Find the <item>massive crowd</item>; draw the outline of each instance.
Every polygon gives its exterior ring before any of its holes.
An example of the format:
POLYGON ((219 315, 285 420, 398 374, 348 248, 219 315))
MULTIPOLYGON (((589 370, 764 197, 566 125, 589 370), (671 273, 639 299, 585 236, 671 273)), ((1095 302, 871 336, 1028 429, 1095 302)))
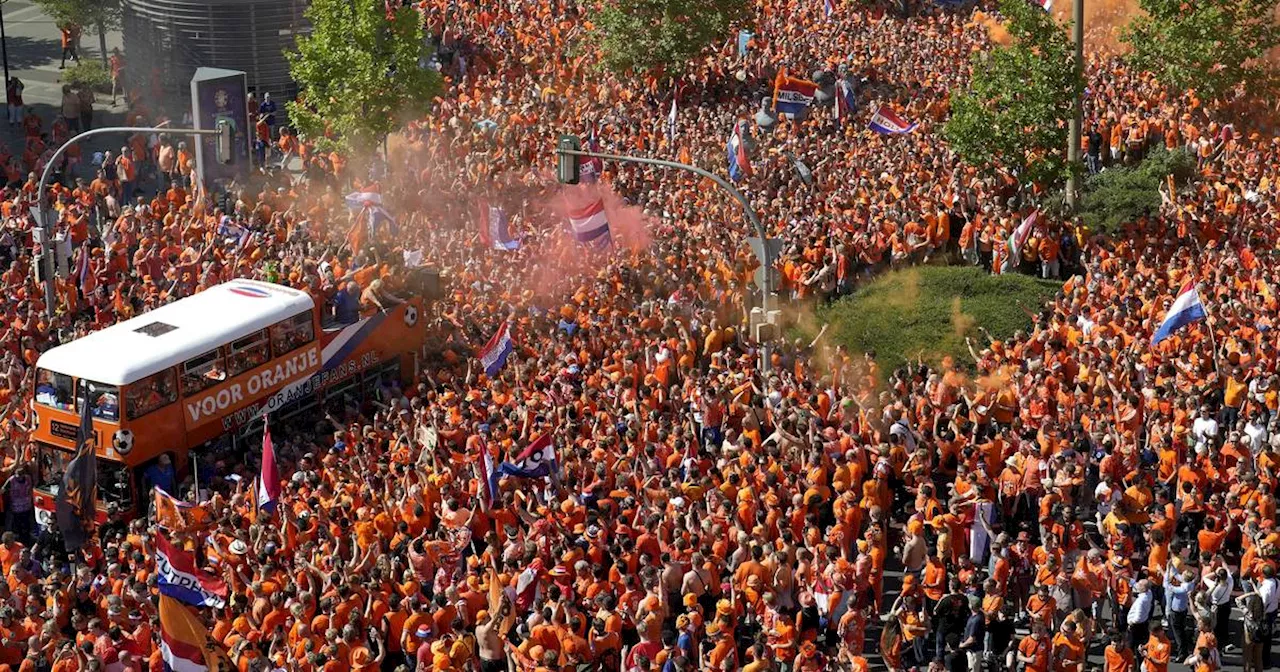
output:
MULTIPOLYGON (((946 260, 998 266, 1011 228, 1028 212, 1016 180, 965 167, 938 136, 950 89, 968 80, 970 53, 988 47, 987 28, 965 8, 842 1, 828 20, 820 3, 764 1, 745 55, 731 42, 674 82, 605 76, 581 48, 585 7, 574 0, 426 0, 417 5, 444 52, 448 89, 432 115, 411 125, 372 180, 348 157, 317 153, 288 134, 276 139, 281 153, 302 153, 306 177, 259 177, 222 202, 190 190, 190 151, 176 139, 138 134, 102 157, 71 156, 70 176, 53 191, 63 227, 88 253, 88 273, 60 281, 52 320, 30 272, 34 177, 69 126, 25 116, 26 147, 8 149, 2 231, 5 533, 0 542, 0 670, 161 670, 151 519, 107 527, 68 563, 53 538, 30 534, 29 371, 43 349, 234 277, 261 278, 334 295, 333 271, 404 254, 447 272, 449 293, 430 309, 423 378, 385 404, 337 408, 321 426, 280 429, 274 437, 286 484, 277 516, 255 516, 249 495, 226 478, 245 455, 209 476, 214 527, 188 542, 232 588, 228 606, 200 612, 239 670, 469 670, 867 670, 872 651, 889 669, 1083 671, 1100 652, 1107 672, 1163 672, 1173 662, 1212 672, 1237 655, 1247 670, 1269 665, 1277 607, 1277 417, 1274 179, 1280 145, 1270 135, 1242 134, 1191 94, 1176 96, 1114 59, 1091 61, 1086 112, 1091 168, 1130 161, 1157 145, 1194 151, 1199 174, 1167 194, 1160 212, 1109 238, 1045 216, 1017 266, 1067 280, 1060 294, 1012 339, 972 342, 973 362, 920 362, 892 371, 825 338, 772 350, 767 373, 745 328, 754 263, 737 203, 697 179, 648 167, 605 163, 602 183, 615 233, 613 249, 587 252, 569 237, 550 150, 559 132, 597 133, 601 149, 680 158, 722 173, 729 128, 756 113, 776 70, 845 69, 859 79, 856 120, 841 125, 828 109, 752 131, 754 174, 741 183, 772 234, 784 239, 782 294, 791 307, 849 291, 860 278, 895 265, 946 260), (485 504, 477 465, 482 449, 501 462, 549 431, 560 458, 554 481, 503 480, 494 505, 485 504), (400 221, 399 235, 350 253, 344 192, 377 188, 400 221), (1149 337, 1181 285, 1198 281, 1210 316, 1152 348, 1149 337), (504 208, 523 242, 515 252, 482 243, 478 200, 504 208), (509 320, 517 352, 492 379, 474 361, 479 346, 509 320), (912 134, 885 137, 864 130, 869 111, 883 103, 921 124, 912 134), (439 429, 434 450, 415 439, 427 425, 439 429), (665 125, 673 96, 679 110, 674 134, 665 125)), ((163 120, 134 97, 133 120, 163 120)), ((194 499, 189 475, 175 494, 194 499)))

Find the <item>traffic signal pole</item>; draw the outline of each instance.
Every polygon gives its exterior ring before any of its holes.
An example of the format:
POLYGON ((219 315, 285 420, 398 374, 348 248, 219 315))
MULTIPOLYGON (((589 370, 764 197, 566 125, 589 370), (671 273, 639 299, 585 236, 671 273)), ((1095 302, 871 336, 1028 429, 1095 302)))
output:
POLYGON ((55 208, 47 204, 47 185, 53 169, 70 146, 90 137, 112 133, 160 132, 184 135, 219 135, 229 133, 231 128, 220 123, 219 128, 211 129, 173 128, 165 126, 153 127, 104 127, 90 130, 75 135, 60 146, 45 165, 38 185, 36 213, 43 234, 42 249, 42 258, 38 261, 43 271, 45 311, 47 317, 53 317, 56 308, 55 269, 55 256, 54 231, 57 219, 55 208))
MULTIPOLYGON (((732 184, 720 176, 695 166, 678 162, 652 158, 610 154, 569 149, 563 146, 556 149, 557 154, 601 159, 629 163, 652 165, 664 168, 688 171, 711 180, 724 190, 728 192, 739 202, 748 220, 761 240, 764 255, 761 288, 762 294, 761 305, 763 311, 767 316, 769 298, 773 290, 773 279, 771 273, 774 263, 769 245, 767 232, 758 218, 751 204, 743 193, 732 184)), ((770 368, 769 346, 765 343, 761 343, 762 353, 762 371, 767 374, 770 368)))

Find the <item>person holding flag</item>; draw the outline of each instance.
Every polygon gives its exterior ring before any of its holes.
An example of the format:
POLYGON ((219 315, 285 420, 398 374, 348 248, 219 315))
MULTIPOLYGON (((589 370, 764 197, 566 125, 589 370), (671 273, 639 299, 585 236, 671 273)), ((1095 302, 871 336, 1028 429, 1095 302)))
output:
POLYGON ((82 381, 76 401, 80 406, 80 420, 76 433, 76 453, 66 467, 56 499, 56 520, 67 551, 73 553, 79 552, 93 536, 96 527, 97 501, 97 435, 94 427, 90 383, 82 381))

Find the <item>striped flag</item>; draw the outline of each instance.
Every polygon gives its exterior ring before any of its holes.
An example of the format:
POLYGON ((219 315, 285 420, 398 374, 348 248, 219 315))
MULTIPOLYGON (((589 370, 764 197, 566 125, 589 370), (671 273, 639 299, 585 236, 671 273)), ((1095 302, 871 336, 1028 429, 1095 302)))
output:
POLYGON ((214 575, 201 569, 197 565, 194 553, 187 551, 172 544, 163 532, 158 531, 155 537, 155 556, 159 590, 161 594, 178 600, 190 606, 221 608, 225 605, 228 592, 226 582, 214 575))
POLYGON ((273 512, 280 497, 280 479, 268 424, 264 415, 264 428, 262 460, 260 475, 256 484, 257 496, 256 509, 265 509, 269 512, 273 512))
POLYGON ((479 358, 487 375, 492 379, 505 364, 514 349, 514 344, 509 331, 508 323, 503 323, 495 334, 479 353, 479 358))
POLYGON ((235 669, 222 645, 212 638, 205 627, 191 610, 175 599, 162 593, 159 599, 160 643, 160 652, 167 672, 218 672, 235 669))
POLYGON ((593 202, 569 213, 570 227, 577 242, 587 243, 595 241, 607 244, 610 232, 609 224, 602 199, 598 199, 593 202))

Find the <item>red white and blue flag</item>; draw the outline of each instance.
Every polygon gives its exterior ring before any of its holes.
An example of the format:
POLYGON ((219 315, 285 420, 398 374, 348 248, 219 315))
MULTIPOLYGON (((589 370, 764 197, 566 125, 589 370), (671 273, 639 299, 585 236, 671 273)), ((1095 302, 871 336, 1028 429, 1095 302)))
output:
POLYGON ((570 227, 574 237, 578 242, 585 243, 595 242, 608 245, 610 232, 608 219, 602 199, 597 199, 585 206, 569 212, 570 227))
MULTIPOLYGON (((583 157, 580 166, 580 182, 584 184, 590 184, 598 182, 603 172, 603 160, 598 157, 583 157)), ((600 151, 596 128, 594 124, 590 128, 586 145, 586 151, 596 153, 600 151)))
POLYGON ((843 79, 837 82, 835 89, 835 100, 834 115, 837 122, 842 124, 852 119, 856 109, 856 97, 851 83, 847 80, 843 79))
POLYGON ((492 379, 505 364, 514 349, 514 344, 509 331, 509 325, 504 322, 496 333, 480 351, 479 358, 486 374, 492 379))
POLYGON ((519 454, 514 462, 504 462, 498 467, 497 474, 504 476, 511 476, 521 478, 537 478, 551 476, 556 469, 558 463, 551 432, 546 432, 535 439, 519 454))
POLYGON ((1188 280, 1184 285, 1166 313, 1164 318, 1152 338, 1152 346, 1166 339, 1179 329, 1192 323, 1207 318, 1207 312, 1196 287, 1193 281, 1188 280))
POLYGON ((746 146, 746 137, 745 122, 740 120, 735 123, 727 145, 727 153, 729 176, 734 182, 752 175, 752 169, 746 146))
POLYGON ((264 433, 262 446, 263 450, 262 455, 260 475, 257 481, 257 509, 264 509, 273 512, 280 497, 280 478, 268 424, 264 416, 264 433))
POLYGON ((221 608, 225 606, 228 590, 224 581, 216 576, 197 567, 194 553, 186 551, 173 545, 161 530, 155 534, 156 550, 156 566, 159 592, 191 606, 221 608))
POLYGON ((803 115, 813 100, 818 88, 817 84, 811 81, 790 77, 782 69, 775 79, 775 86, 773 98, 775 112, 779 114, 789 114, 796 117, 803 115))
POLYGON ((886 134, 904 134, 913 131, 919 124, 906 122, 891 109, 883 105, 878 107, 869 123, 869 128, 877 133, 886 134))
POLYGON ((481 440, 480 445, 480 458, 477 463, 481 479, 481 486, 487 508, 492 508, 496 500, 498 489, 498 473, 495 469, 492 456, 486 444, 481 440))
POLYGON ((824 13, 825 17, 830 18, 834 14, 835 10, 835 5, 834 0, 824 0, 824 13))
POLYGON ((482 201, 481 205, 482 227, 482 238, 485 244, 496 250, 511 251, 518 250, 521 246, 521 238, 512 234, 509 218, 504 208, 482 201))

